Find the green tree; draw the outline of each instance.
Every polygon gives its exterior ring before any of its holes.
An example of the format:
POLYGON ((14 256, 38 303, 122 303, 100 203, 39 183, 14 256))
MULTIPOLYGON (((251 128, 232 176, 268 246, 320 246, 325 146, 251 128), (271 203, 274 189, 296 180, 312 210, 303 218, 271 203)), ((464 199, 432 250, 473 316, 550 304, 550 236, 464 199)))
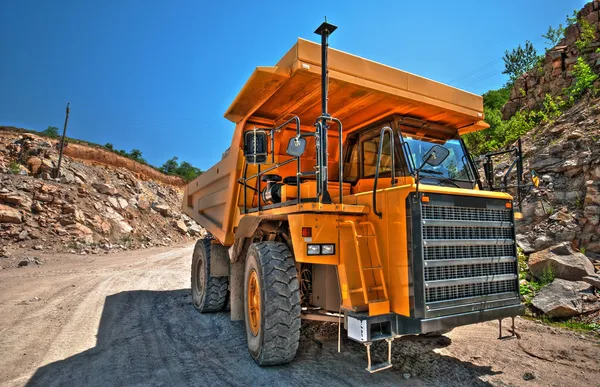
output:
POLYGON ((136 149, 132 149, 130 153, 129 151, 128 157, 132 159, 142 163, 146 163, 146 160, 142 157, 142 153, 140 150, 136 149))
POLYGON ((199 176, 202 172, 200 169, 195 167, 189 163, 183 160, 177 169, 176 174, 177 175, 181 177, 186 181, 190 181, 199 176))
POLYGON ((111 143, 106 143, 104 147, 109 150, 112 151, 114 150, 113 144, 111 143))
POLYGON ((570 26, 576 24, 578 19, 577 17, 578 13, 579 12, 575 9, 573 12, 572 16, 567 15, 566 18, 567 26, 570 26))
POLYGON ((178 166, 179 168, 178 158, 179 157, 175 156, 174 157, 166 161, 159 169, 161 171, 166 174, 167 174, 171 175, 176 173, 178 166))
POLYGON ((41 133, 44 135, 48 137, 54 138, 58 138, 60 136, 59 133, 59 128, 54 126, 48 126, 47 129, 43 130, 41 133))
POLYGON ((550 49, 557 45, 562 39, 564 36, 565 29, 564 29, 562 24, 559 24, 558 28, 555 29, 551 26, 548 27, 548 31, 541 36, 546 40, 547 49, 550 49))
POLYGON ((499 110, 505 105, 509 98, 511 89, 507 86, 506 86, 496 90, 490 90, 483 94, 483 98, 484 106, 489 109, 497 109, 499 110))
POLYGON ((516 48, 510 51, 506 50, 503 59, 505 66, 503 73, 509 76, 511 85, 523 74, 533 68, 539 59, 537 51, 529 40, 527 40, 524 47, 520 45, 516 48))

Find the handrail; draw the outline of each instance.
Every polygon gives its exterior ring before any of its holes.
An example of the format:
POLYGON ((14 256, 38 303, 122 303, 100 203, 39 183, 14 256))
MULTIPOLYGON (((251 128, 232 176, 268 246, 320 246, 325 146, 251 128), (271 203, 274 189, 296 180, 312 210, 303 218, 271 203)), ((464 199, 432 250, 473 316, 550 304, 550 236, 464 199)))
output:
POLYGON ((373 194, 372 192, 373 210, 374 214, 378 216, 381 220, 382 216, 382 212, 377 211, 377 206, 376 195, 379 173, 380 164, 383 147, 383 140, 386 132, 388 132, 390 137, 391 159, 392 163, 391 176, 391 186, 395 186, 396 181, 395 174, 395 156, 394 135, 393 130, 388 126, 384 126, 380 132, 380 139, 378 152, 377 157, 376 170, 374 179, 373 194))
POLYGON ((339 153, 338 158, 339 180, 339 196, 340 204, 343 204, 343 144, 342 138, 343 134, 343 126, 340 120, 334 117, 328 116, 322 116, 317 119, 324 119, 335 122, 338 126, 338 135, 339 153))

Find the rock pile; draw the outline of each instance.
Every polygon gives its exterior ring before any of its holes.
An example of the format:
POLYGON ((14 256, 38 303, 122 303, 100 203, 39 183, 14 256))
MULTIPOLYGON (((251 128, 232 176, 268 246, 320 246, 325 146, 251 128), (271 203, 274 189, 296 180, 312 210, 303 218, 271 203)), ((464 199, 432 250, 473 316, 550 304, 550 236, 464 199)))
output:
POLYGON ((111 250, 164 246, 198 238, 205 233, 204 229, 180 211, 182 192, 180 188, 151 180, 141 180, 138 175, 125 168, 116 168, 94 165, 67 157, 63 158, 60 178, 52 178, 57 163, 58 151, 47 140, 35 135, 0 131, 0 245, 0 257, 12 257, 11 260, 0 260, 0 266, 14 265, 27 261, 18 258, 25 255, 28 250, 93 254, 111 250))

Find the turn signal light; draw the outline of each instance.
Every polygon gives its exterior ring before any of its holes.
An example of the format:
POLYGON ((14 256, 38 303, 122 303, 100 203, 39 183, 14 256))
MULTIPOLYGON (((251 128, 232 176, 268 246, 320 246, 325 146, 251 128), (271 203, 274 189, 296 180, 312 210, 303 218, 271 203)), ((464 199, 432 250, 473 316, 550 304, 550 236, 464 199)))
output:
POLYGON ((302 232, 301 230, 302 237, 311 237, 312 235, 312 228, 310 227, 302 227, 302 232))
POLYGON ((423 203, 428 203, 430 202, 430 198, 427 196, 422 196, 421 199, 423 203))
POLYGON ((506 208, 508 209, 512 208, 512 202, 506 202, 505 205, 506 208))

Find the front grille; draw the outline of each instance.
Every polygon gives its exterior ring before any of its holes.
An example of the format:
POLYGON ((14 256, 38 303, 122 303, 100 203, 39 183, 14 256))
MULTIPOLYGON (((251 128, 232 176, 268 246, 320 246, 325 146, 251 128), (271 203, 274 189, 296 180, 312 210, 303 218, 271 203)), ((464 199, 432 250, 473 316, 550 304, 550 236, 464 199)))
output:
POLYGON ((517 281, 517 268, 513 236, 512 214, 510 209, 505 209, 503 203, 498 203, 490 208, 477 208, 443 205, 423 204, 421 207, 422 213, 423 261, 423 276, 425 283, 425 303, 446 302, 461 303, 460 299, 465 299, 465 303, 472 302, 472 297, 482 297, 504 293, 518 294, 517 281))
POLYGON ((458 259, 467 257, 472 258, 485 258, 507 256, 513 256, 514 247, 508 244, 506 245, 485 245, 463 246, 432 246, 424 249, 424 260, 458 259))
POLYGON ((506 281, 471 284, 458 285, 429 289, 426 290, 426 296, 427 302, 434 302, 473 297, 484 296, 492 294, 515 292, 514 280, 504 280, 506 281))
POLYGON ((489 209, 480 209, 464 207, 437 206, 433 205, 424 205, 422 209, 424 219, 441 219, 445 220, 449 219, 454 220, 485 221, 511 221, 511 214, 510 210, 489 209))
POLYGON ((478 227, 477 226, 471 227, 438 226, 437 226, 426 226, 423 230, 423 238, 426 239, 512 239, 512 230, 508 228, 478 227))
POLYGON ((453 279, 457 279, 473 277, 491 276, 498 275, 510 274, 514 273, 514 262, 502 262, 500 263, 491 263, 469 264, 448 266, 426 267, 424 272, 425 276, 425 281, 435 281, 453 279))

